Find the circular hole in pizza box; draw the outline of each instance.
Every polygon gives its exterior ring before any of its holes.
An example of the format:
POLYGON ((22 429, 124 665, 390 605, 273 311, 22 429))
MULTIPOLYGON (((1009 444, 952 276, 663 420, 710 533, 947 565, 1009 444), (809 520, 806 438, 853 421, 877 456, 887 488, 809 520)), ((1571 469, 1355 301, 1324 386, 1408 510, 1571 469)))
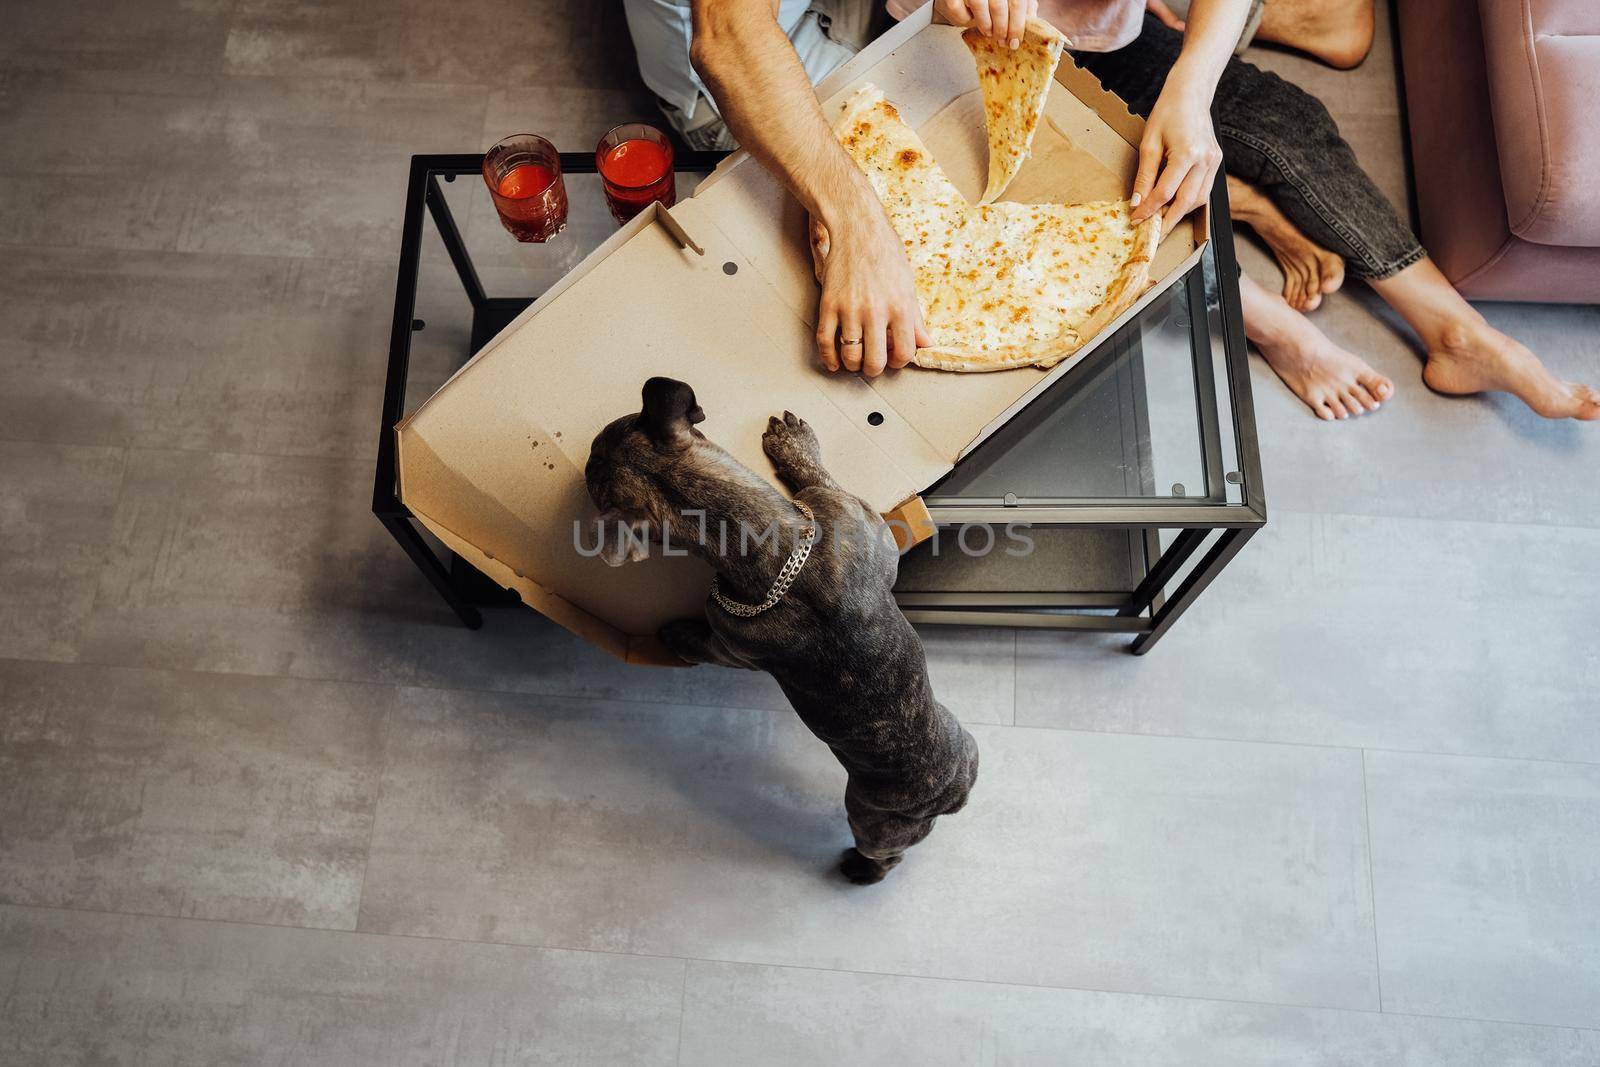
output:
POLYGON ((722 269, 725 274, 731 276, 736 274, 738 270, 737 264, 732 261, 727 261, 722 265, 722 269))
POLYGON ((881 425, 884 421, 884 417, 882 413, 875 411, 867 415, 867 420, 870 425, 875 426, 881 425))

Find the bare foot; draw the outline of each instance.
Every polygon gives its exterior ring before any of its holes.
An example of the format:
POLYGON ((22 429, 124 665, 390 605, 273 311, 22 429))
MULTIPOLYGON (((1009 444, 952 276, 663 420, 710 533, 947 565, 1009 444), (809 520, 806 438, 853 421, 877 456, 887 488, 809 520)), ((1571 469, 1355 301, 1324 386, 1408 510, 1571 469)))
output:
POLYGON ((1393 384, 1359 357, 1340 348, 1314 327, 1315 339, 1308 342, 1286 340, 1276 343, 1256 342, 1262 355, 1284 383, 1323 420, 1343 419, 1377 410, 1393 393, 1393 384))
POLYGON ((1323 296, 1338 290, 1344 281, 1345 267, 1343 258, 1310 240, 1258 189, 1230 175, 1227 179, 1231 214, 1238 220, 1250 226, 1268 246, 1277 260, 1283 273, 1283 298, 1293 308, 1300 311, 1312 311, 1319 307, 1323 296))
POLYGON ((1374 0, 1273 0, 1266 5, 1257 35, 1258 39, 1279 44, 1305 52, 1338 69, 1350 69, 1360 64, 1370 51, 1374 33, 1374 0))
POLYGON ((1529 349, 1484 322, 1452 325, 1444 329, 1434 343, 1430 344, 1423 379, 1428 386, 1441 393, 1457 395, 1499 390, 1513 394, 1544 418, 1600 419, 1600 394, 1592 386, 1558 380, 1529 349))
POLYGON ((1378 409, 1394 392, 1393 383, 1357 356, 1337 346, 1303 316, 1247 277, 1241 278, 1246 333, 1281 380, 1322 420, 1343 419, 1378 409))

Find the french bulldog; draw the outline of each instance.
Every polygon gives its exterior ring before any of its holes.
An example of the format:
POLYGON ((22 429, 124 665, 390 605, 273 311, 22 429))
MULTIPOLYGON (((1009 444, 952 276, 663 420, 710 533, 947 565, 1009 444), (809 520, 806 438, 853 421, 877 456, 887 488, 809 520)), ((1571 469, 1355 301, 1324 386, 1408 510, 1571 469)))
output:
POLYGON ((672 621, 658 635, 670 651, 689 662, 767 671, 776 679, 805 725, 830 747, 849 775, 843 801, 855 843, 844 855, 839 870, 857 885, 878 882, 930 833, 937 817, 963 808, 979 769, 976 741, 932 693, 922 643, 893 598, 899 553, 880 515, 833 480, 823 466, 818 440, 806 422, 789 411, 770 419, 761 443, 779 478, 795 496, 790 499, 695 428, 705 417, 688 384, 657 376, 644 383, 642 411, 616 419, 596 435, 586 467, 586 486, 602 517, 605 560, 618 566, 665 539, 702 558, 715 569, 715 590, 702 617, 672 621), (734 610, 761 606, 787 568, 793 581, 775 602, 747 616, 734 610), (810 550, 796 573, 792 560, 809 540, 810 550), (816 525, 797 507, 795 500, 808 506, 816 525))

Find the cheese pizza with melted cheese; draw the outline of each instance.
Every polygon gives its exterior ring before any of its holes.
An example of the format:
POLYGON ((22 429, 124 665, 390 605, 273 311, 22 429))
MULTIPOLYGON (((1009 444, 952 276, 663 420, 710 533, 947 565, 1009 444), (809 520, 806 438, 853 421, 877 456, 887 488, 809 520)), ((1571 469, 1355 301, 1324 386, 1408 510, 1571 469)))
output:
MULTIPOLYGON (((1075 353, 1134 302, 1144 288, 1159 237, 1159 217, 1133 224, 1127 201, 1063 204, 969 203, 952 184, 916 134, 878 88, 867 84, 849 99, 833 128, 838 139, 871 182, 907 252, 931 346, 917 350, 914 363, 929 368, 977 373, 1032 365, 1047 369, 1075 353)), ((820 273, 826 234, 817 234, 813 250, 820 273)))

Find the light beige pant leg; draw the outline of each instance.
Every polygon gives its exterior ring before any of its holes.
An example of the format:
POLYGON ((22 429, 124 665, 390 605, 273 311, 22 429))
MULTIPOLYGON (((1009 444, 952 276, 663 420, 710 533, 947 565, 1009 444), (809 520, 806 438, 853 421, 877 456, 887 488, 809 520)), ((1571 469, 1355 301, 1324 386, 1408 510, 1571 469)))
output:
MULTIPOLYGON (((857 53, 870 39, 877 2, 873 0, 813 0, 811 7, 796 26, 790 39, 810 81, 815 84, 857 53)), ((737 144, 710 100, 702 95, 691 112, 686 113, 662 101, 660 105, 666 118, 690 147, 699 150, 732 150, 737 144)))
POLYGON ((863 49, 870 40, 875 16, 881 4, 878 0, 813 0, 809 8, 826 19, 825 31, 830 40, 854 53, 863 49))

